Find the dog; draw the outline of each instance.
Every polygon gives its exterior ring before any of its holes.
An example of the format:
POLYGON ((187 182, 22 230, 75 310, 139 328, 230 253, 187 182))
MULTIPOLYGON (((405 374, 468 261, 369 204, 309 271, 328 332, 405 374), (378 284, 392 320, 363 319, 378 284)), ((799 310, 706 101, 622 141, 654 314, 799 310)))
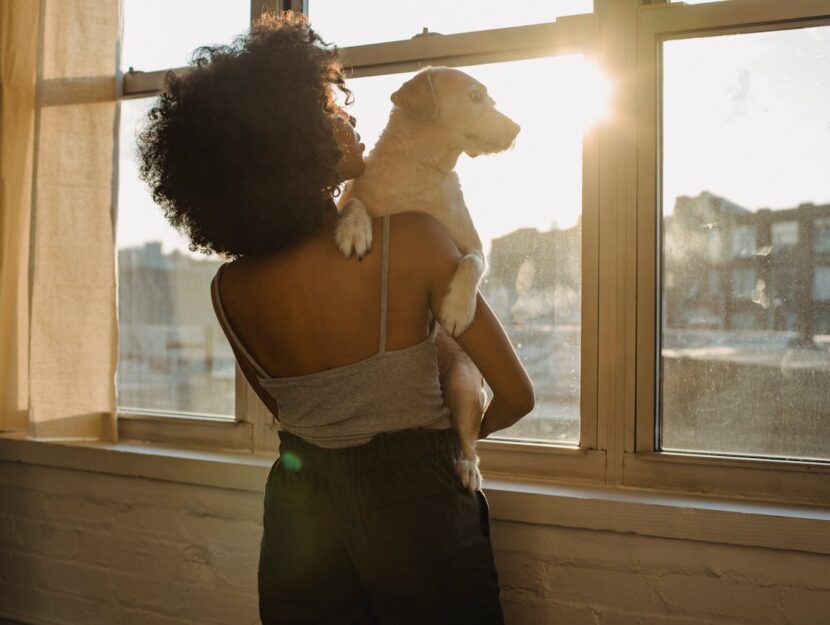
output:
POLYGON ((471 492, 481 487, 476 449, 477 437, 486 402, 483 376, 452 337, 464 331, 474 318, 478 285, 487 266, 482 245, 465 203, 457 174, 453 170, 462 151, 472 157, 504 151, 512 146, 521 127, 498 111, 485 86, 464 72, 446 67, 427 67, 403 84, 391 97, 393 107, 387 125, 367 158, 365 173, 352 182, 348 190, 349 199, 342 208, 336 229, 336 245, 347 258, 353 253, 361 258, 372 246, 372 218, 399 212, 416 211, 429 213, 446 228, 462 255, 437 317, 445 333, 437 332, 436 341, 442 390, 461 443, 462 458, 457 459, 457 469, 462 482, 471 492))

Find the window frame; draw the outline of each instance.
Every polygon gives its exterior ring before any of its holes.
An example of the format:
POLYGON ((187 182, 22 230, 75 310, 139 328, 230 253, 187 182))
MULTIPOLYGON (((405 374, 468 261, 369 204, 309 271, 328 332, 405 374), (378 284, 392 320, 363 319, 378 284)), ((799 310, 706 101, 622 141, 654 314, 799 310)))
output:
MULTIPOLYGON (((231 418, 155 410, 121 409, 116 405, 118 441, 138 441, 155 444, 253 453, 262 452, 273 452, 278 443, 278 425, 247 383, 237 363, 235 367, 235 389, 234 414, 231 418)), ((131 70, 119 76, 119 101, 157 96, 162 91, 164 75, 171 70, 181 74, 186 68, 170 68, 149 72, 131 70)), ((294 10, 306 10, 305 0, 250 0, 250 19, 254 21, 265 9, 294 10)))
MULTIPOLYGON (((582 287, 580 365, 580 440, 577 446, 498 439, 497 435, 478 443, 481 470, 491 478, 513 477, 547 480, 564 477, 577 481, 596 481, 605 478, 606 452, 598 446, 597 391, 598 293, 598 203, 599 179, 596 135, 588 131, 583 141, 582 214, 582 287)), ((555 22, 457 34, 427 36, 409 40, 369 44, 341 49, 341 58, 350 78, 355 78, 415 71, 426 65, 444 65, 454 67, 514 61, 579 53, 592 56, 595 50, 597 27, 595 13, 558 18, 555 22)))
MULTIPOLYGON (((603 480, 607 455, 598 445, 597 401, 598 285, 598 173, 597 140, 595 133, 587 132, 583 142, 582 283, 580 426, 579 447, 504 440, 484 440, 479 443, 482 470, 490 476, 514 476, 548 479, 564 475, 576 480, 603 480)), ((554 22, 446 35, 437 35, 341 48, 341 61, 350 78, 415 71, 426 65, 461 66, 557 56, 570 53, 580 53, 591 56, 596 44, 597 23, 595 13, 561 17, 554 22)), ((143 440, 160 443, 189 444, 230 449, 272 450, 276 447, 278 426, 245 381, 237 365, 237 395, 235 420, 202 418, 197 416, 163 414, 159 412, 118 412, 119 437, 128 440, 143 440)), ((152 97, 161 90, 166 69, 150 72, 131 71, 124 76, 123 98, 152 97)), ((307 9, 308 3, 294 0, 280 4, 282 8, 307 9)), ((253 0, 252 16, 258 14, 262 7, 274 4, 253 0)))
POLYGON ((665 40, 768 31, 830 24, 830 6, 819 0, 792 0, 784 4, 771 0, 732 0, 699 5, 663 4, 640 9, 638 23, 638 78, 637 203, 628 218, 635 226, 638 244, 633 252, 637 281, 642 286, 637 294, 636 319, 636 339, 627 351, 627 364, 634 372, 628 389, 634 399, 626 408, 626 448, 623 460, 623 484, 629 486, 715 493, 739 497, 826 504, 830 497, 830 463, 755 457, 657 451, 659 390, 660 279, 661 201, 661 46, 665 40))
MULTIPOLYGON (((825 0, 732 0, 693 5, 654 0, 594 0, 594 13, 560 18, 553 23, 370 44, 341 49, 343 63, 352 78, 417 70, 421 64, 469 65, 578 52, 595 59, 615 85, 609 116, 586 133, 583 148, 581 418, 579 447, 488 439, 478 442, 485 479, 514 479, 526 482, 582 482, 677 492, 711 493, 736 498, 815 504, 830 501, 830 464, 657 451, 656 410, 659 390, 657 368, 660 241, 659 182, 661 43, 668 39, 760 31, 830 23, 830 8, 825 0)), ((236 421, 217 424, 198 418, 159 418, 141 414, 119 414, 119 436, 161 442, 273 452, 277 445, 277 425, 236 368, 236 421)), ((124 75, 123 97, 146 97, 160 92, 164 71, 124 75)), ((307 9, 307 0, 280 0, 280 8, 307 9)), ((252 8, 276 4, 252 0, 252 8)))

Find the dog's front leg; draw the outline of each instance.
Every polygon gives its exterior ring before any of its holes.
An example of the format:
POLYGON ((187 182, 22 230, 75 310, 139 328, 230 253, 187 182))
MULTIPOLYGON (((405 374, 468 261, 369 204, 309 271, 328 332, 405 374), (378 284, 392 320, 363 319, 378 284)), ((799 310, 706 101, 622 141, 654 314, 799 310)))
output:
POLYGON ((442 303, 440 318, 441 324, 451 336, 456 336, 464 331, 472 321, 475 313, 477 288, 486 267, 484 256, 480 251, 473 251, 466 254, 460 259, 455 273, 450 283, 449 290, 442 303))
POLYGON ((372 247, 372 226, 371 219, 364 204, 357 197, 351 197, 343 207, 336 227, 335 236, 338 249, 348 258, 353 252, 361 259, 372 247))
POLYGON ((462 203, 445 225, 459 250, 463 255, 459 262, 455 273, 450 283, 448 292, 442 303, 439 317, 442 325, 449 335, 455 336, 464 331, 473 319, 476 305, 476 293, 482 276, 486 268, 486 260, 482 250, 482 244, 462 199, 462 203))

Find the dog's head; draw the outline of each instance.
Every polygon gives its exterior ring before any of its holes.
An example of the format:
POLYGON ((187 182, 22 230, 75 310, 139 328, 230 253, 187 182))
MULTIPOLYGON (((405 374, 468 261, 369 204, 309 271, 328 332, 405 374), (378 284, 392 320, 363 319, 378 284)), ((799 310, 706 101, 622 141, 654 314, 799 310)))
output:
POLYGON ((437 67, 424 69, 400 87, 391 97, 393 104, 409 116, 419 121, 441 126, 451 141, 470 156, 500 152, 512 146, 520 129, 519 125, 495 109, 495 101, 489 96, 485 86, 467 74, 453 68, 437 67))

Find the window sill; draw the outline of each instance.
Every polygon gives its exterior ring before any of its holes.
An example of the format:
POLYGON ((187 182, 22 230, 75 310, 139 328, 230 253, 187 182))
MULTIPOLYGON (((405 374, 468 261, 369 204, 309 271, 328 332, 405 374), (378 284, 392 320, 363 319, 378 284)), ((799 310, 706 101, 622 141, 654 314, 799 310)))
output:
MULTIPOLYGON (((496 520, 716 543, 830 554, 830 507, 783 504, 672 493, 667 491, 535 481, 494 476, 486 478, 484 489, 490 505, 491 518, 496 520)), ((18 434, 0 434, 0 461, 12 462, 257 492, 262 492, 269 470, 275 459, 272 453, 247 453, 204 451, 175 447, 124 442, 50 441, 27 439, 18 434)))

